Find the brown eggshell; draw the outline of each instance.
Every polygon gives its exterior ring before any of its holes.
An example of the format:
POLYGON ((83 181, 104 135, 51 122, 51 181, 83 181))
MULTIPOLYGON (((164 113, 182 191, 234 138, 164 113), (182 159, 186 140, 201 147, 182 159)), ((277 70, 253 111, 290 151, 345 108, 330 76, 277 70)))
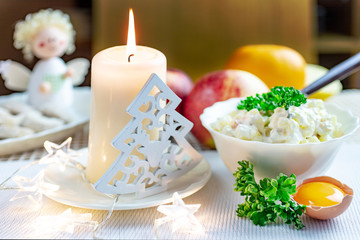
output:
POLYGON ((342 202, 336 205, 332 206, 324 207, 312 206, 308 206, 307 205, 305 214, 313 218, 322 220, 331 219, 336 217, 343 213, 349 206, 352 200, 353 196, 353 189, 333 178, 328 176, 321 176, 317 177, 306 179, 297 187, 297 191, 303 184, 311 182, 325 182, 333 184, 337 186, 344 191, 345 195, 342 202))

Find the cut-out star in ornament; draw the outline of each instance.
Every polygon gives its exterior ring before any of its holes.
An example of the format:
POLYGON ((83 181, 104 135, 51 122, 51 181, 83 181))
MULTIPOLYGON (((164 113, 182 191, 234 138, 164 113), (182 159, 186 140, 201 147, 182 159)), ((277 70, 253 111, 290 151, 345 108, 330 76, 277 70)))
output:
POLYGON ((32 201, 35 205, 35 208, 38 209, 40 208, 42 204, 43 194, 46 193, 50 193, 58 190, 59 186, 54 184, 48 183, 44 181, 44 170, 42 170, 33 178, 28 178, 21 176, 14 176, 13 178, 14 182, 18 185, 18 191, 15 196, 10 199, 10 201, 13 201, 18 199, 25 198, 25 197, 32 201))
POLYGON ((89 227, 94 230, 99 223, 96 221, 92 221, 92 213, 78 214, 72 213, 71 208, 70 208, 65 211, 59 215, 51 216, 41 216, 37 218, 35 223, 36 231, 41 234, 45 234, 53 232, 66 232, 72 234, 76 226, 89 227))
POLYGON ((49 141, 45 141, 44 143, 44 147, 48 153, 47 155, 40 159, 39 164, 45 164, 58 163, 60 164, 60 168, 63 172, 64 171, 66 167, 66 165, 71 164, 76 167, 78 164, 74 159, 80 158, 80 154, 76 151, 71 149, 70 147, 72 139, 70 136, 69 138, 59 145, 49 141))
POLYGON ((160 205, 157 210, 162 213, 166 215, 165 217, 161 218, 155 220, 154 231, 157 236, 157 230, 159 226, 165 223, 172 221, 172 231, 174 232, 178 230, 182 230, 192 232, 202 232, 203 228, 201 224, 193 214, 200 208, 201 204, 186 205, 177 192, 173 193, 173 205, 160 205))

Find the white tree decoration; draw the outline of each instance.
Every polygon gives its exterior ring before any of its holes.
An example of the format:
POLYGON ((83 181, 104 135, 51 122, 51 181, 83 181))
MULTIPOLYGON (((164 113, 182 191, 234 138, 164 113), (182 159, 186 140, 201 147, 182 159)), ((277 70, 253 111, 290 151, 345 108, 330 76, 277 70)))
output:
POLYGON ((97 190, 104 193, 115 194, 124 194, 135 193, 137 198, 141 198, 161 192, 166 190, 168 183, 183 175, 196 166, 200 161, 202 157, 186 140, 185 136, 191 129, 193 125, 191 122, 175 111, 181 100, 156 74, 152 74, 148 81, 127 109, 127 111, 133 118, 112 141, 112 145, 121 151, 121 153, 110 167, 98 181, 94 185, 97 190), (158 139, 151 139, 148 130, 159 129, 159 135, 158 139), (116 175, 120 170, 123 174, 122 179, 116 179, 116 175), (140 111, 144 106, 148 106, 146 111, 140 111), (155 90, 158 91, 154 96, 150 94, 155 90), (144 124, 145 119, 149 120, 149 124, 144 124), (139 153, 134 155, 134 151, 139 153))

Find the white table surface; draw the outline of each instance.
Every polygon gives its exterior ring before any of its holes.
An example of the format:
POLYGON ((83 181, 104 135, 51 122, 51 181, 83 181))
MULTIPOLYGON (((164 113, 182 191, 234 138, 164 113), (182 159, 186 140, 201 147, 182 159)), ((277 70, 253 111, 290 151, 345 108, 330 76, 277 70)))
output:
MULTIPOLYGON (((343 145, 332 165, 326 174, 336 178, 354 189, 354 197, 352 203, 346 212, 333 220, 319 221, 303 215, 302 219, 307 228, 299 231, 291 226, 283 224, 282 220, 264 227, 254 226, 250 220, 237 217, 235 212, 238 203, 242 202, 243 198, 238 193, 233 191, 234 178, 222 162, 216 151, 202 151, 203 155, 211 165, 212 175, 206 186, 198 192, 184 199, 186 204, 195 204, 200 203, 201 207, 195 215, 202 224, 205 230, 204 234, 172 233, 170 224, 164 224, 159 229, 159 239, 166 239, 348 239, 360 239, 360 162, 359 158, 360 152, 360 140, 358 136, 343 145)), ((34 221, 38 216, 59 215, 70 207, 74 213, 92 213, 92 220, 101 221, 106 216, 106 211, 84 209, 66 206, 44 197, 42 209, 36 211, 32 210, 27 199, 20 199, 12 202, 8 201, 17 191, 0 191, 0 238, 56 238, 77 239, 92 238, 91 232, 85 228, 75 228, 74 234, 55 232, 45 236, 39 236, 35 234, 34 221)), ((99 230, 97 236, 106 239, 154 239, 153 226, 154 220, 164 216, 153 207, 137 210, 115 211, 108 222, 99 230)), ((32 151, 0 158, 0 182, 18 168, 45 155, 45 151, 41 148, 32 151)), ((87 131, 74 134, 72 149, 79 149, 87 146, 87 131)), ((353 104, 346 102, 342 103, 359 109, 358 99, 350 98, 357 102, 353 104)), ((35 168, 28 173, 34 174, 39 170, 35 168)))

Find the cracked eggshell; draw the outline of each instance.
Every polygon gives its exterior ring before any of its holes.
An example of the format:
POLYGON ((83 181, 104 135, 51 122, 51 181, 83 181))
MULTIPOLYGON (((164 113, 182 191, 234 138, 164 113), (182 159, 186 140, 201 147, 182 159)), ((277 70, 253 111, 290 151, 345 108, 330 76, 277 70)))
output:
POLYGON ((301 184, 297 186, 297 191, 303 184, 311 182, 325 182, 333 184, 337 186, 341 189, 342 189, 345 194, 345 195, 342 201, 338 204, 331 206, 326 207, 312 206, 306 206, 306 210, 305 214, 313 218, 323 220, 331 219, 336 217, 342 214, 349 206, 352 200, 353 196, 353 189, 333 178, 328 176, 321 176, 319 177, 309 178, 304 180, 301 184))

